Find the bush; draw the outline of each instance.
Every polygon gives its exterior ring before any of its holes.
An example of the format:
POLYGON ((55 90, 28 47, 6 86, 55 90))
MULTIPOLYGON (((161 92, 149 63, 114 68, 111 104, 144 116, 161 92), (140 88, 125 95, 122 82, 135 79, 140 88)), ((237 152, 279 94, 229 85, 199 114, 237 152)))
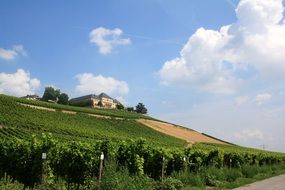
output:
POLYGON ((258 172, 258 166, 256 166, 244 165, 241 170, 244 177, 249 178, 251 178, 255 176, 258 172))
POLYGON ((210 174, 206 173, 203 177, 204 177, 204 181, 205 185, 210 186, 217 186, 218 184, 218 182, 215 175, 210 174))
POLYGON ((23 189, 24 185, 14 180, 12 180, 12 178, 8 176, 3 177, 0 181, 0 189, 3 190, 14 190, 23 189))
POLYGON ((159 182, 157 188, 156 186, 155 190, 181 190, 183 187, 183 185, 181 181, 177 179, 171 178, 173 177, 169 177, 167 178, 161 182, 159 182))
POLYGON ((192 186, 203 187, 204 185, 202 180, 200 176, 201 175, 194 174, 187 171, 182 171, 184 172, 174 172, 172 175, 172 177, 177 179, 181 181, 184 185, 185 186, 192 186))
POLYGON ((103 175, 102 179, 101 188, 103 190, 152 190, 153 182, 151 179, 144 175, 138 176, 131 175, 126 168, 122 168, 118 169, 116 163, 113 161, 109 161, 105 166, 103 175))
POLYGON ((242 174, 239 169, 226 169, 224 170, 225 172, 226 181, 231 182, 235 181, 237 178, 242 177, 242 174))

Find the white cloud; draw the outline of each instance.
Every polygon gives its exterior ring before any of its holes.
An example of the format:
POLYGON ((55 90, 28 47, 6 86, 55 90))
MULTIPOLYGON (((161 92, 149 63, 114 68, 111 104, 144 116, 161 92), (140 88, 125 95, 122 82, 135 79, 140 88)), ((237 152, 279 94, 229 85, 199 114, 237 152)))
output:
POLYGON ((247 102, 248 102, 249 98, 248 96, 240 96, 235 98, 235 102, 237 105, 241 105, 247 102))
POLYGON ((121 103, 126 106, 128 103, 124 97, 120 96, 115 98, 115 99, 119 101, 121 103))
POLYGON ((34 78, 30 78, 30 73, 22 69, 18 69, 16 73, 9 74, 4 72, 0 73, 0 93, 17 96, 24 96, 28 94, 35 94, 35 92, 40 86, 40 82, 38 79, 34 78))
POLYGON ((82 73, 84 74, 79 74, 75 77, 77 78, 79 83, 76 87, 76 91, 80 93, 81 95, 86 94, 94 93, 97 94, 104 92, 108 94, 117 95, 124 95, 128 93, 129 91, 128 84, 124 81, 120 81, 115 79, 111 77, 105 77, 101 75, 94 76, 92 73, 82 73))
POLYGON ((245 73, 250 76, 257 75, 261 77, 274 76, 279 75, 284 77, 285 69, 285 25, 282 21, 283 17, 283 9, 282 0, 241 0, 236 9, 237 21, 233 24, 221 27, 219 31, 200 28, 191 36, 180 52, 180 56, 174 59, 165 62, 159 73, 161 79, 163 84, 186 85, 200 89, 208 92, 219 93, 231 93, 235 92, 241 83, 247 79, 242 75, 245 73), (255 74, 252 70, 256 71, 255 74))
POLYGON ((21 55, 25 56, 27 55, 25 49, 24 51, 24 47, 21 45, 15 45, 11 48, 13 49, 6 49, 0 48, 0 58, 6 60, 14 60, 17 56, 21 55))
POLYGON ((247 142, 247 141, 256 140, 264 140, 265 136, 263 132, 258 129, 243 129, 243 130, 239 132, 235 132, 233 136, 239 140, 247 142))
POLYGON ((113 30, 102 27, 100 27, 91 31, 89 37, 90 35, 90 41, 91 43, 95 43, 98 47, 101 54, 107 54, 112 52, 113 46, 118 45, 127 45, 131 43, 131 40, 128 38, 121 38, 123 32, 121 29, 117 28, 113 29, 113 30))
POLYGON ((265 102, 270 101, 272 99, 272 95, 268 93, 262 93, 264 94, 260 94, 256 95, 256 96, 254 100, 257 104, 257 105, 261 105, 265 102))

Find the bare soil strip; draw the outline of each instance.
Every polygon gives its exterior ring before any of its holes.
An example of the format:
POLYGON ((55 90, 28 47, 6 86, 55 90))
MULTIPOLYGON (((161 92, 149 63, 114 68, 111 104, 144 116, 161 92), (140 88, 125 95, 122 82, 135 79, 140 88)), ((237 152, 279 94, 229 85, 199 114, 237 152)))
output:
MULTIPOLYGON (((21 103, 17 103, 23 106, 29 107, 35 109, 49 111, 54 111, 52 112, 56 111, 56 109, 43 107, 44 106, 38 106, 27 104, 21 103)), ((101 115, 97 114, 87 114, 87 115, 99 118, 112 119, 112 117, 108 116, 101 115)), ((75 115, 76 114, 78 113, 74 111, 62 110, 61 111, 62 113, 75 115)), ((114 119, 123 120, 123 118, 115 117, 114 118, 114 119)))
POLYGON ((137 121, 153 129, 158 131, 187 141, 188 144, 193 144, 197 142, 213 143, 220 144, 225 144, 225 143, 212 138, 206 136, 196 131, 176 126, 172 124, 157 121, 145 119, 138 119, 137 121))
POLYGON ((31 104, 18 103, 21 105, 35 109, 43 110, 50 111, 56 111, 56 109, 48 108, 40 106, 30 105, 31 104))
POLYGON ((285 174, 278 176, 267 179, 250 184, 249 184, 245 186, 234 189, 235 190, 284 190, 285 188, 285 174))
POLYGON ((62 110, 63 113, 75 115, 77 112, 73 111, 62 110))
POLYGON ((110 119, 112 118, 109 116, 100 115, 96 114, 87 114, 90 116, 101 118, 110 119))

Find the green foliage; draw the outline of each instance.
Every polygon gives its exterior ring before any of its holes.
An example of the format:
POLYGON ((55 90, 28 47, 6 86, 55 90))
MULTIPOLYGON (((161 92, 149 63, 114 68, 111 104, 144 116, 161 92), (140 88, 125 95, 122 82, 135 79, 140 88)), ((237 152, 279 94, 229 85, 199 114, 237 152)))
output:
POLYGON ((125 109, 129 112, 134 112, 135 111, 133 107, 128 107, 125 109))
POLYGON ((258 166, 253 166, 246 164, 247 165, 243 165, 241 171, 244 177, 249 178, 251 178, 255 176, 258 172, 258 166))
POLYGON ((138 103, 138 105, 136 107, 136 112, 142 114, 146 114, 147 112, 148 111, 143 103, 138 103))
POLYGON ((60 95, 60 91, 58 88, 57 90, 52 87, 46 87, 43 95, 42 99, 46 101, 50 100, 57 101, 57 100, 60 95))
POLYGON ((173 177, 169 177, 167 178, 161 182, 157 184, 159 185, 154 189, 159 190, 181 190, 183 188, 183 184, 180 180, 172 178, 173 177))
POLYGON ((240 170, 238 169, 226 169, 225 168, 224 173, 225 171, 226 181, 231 182, 235 181, 236 179, 242 177, 242 174, 240 170))
MULTIPOLYGON (((93 101, 91 100, 86 100, 84 101, 80 101, 76 102, 75 100, 75 102, 71 101, 70 100, 68 104, 73 106, 84 107, 91 107, 93 105, 93 101)), ((71 107, 70 107, 68 108, 73 108, 71 107)), ((80 109, 79 107, 78 109, 80 109)))
POLYGON ((60 104, 67 105, 68 104, 69 96, 65 93, 61 93, 58 98, 58 102, 56 102, 60 104))
POLYGON ((125 168, 117 168, 117 166, 114 161, 107 162, 105 166, 104 172, 101 185, 101 189, 104 190, 115 190, 113 189, 120 190, 152 190, 153 182, 154 184, 153 180, 144 175, 139 176, 131 175, 127 169, 125 168))
POLYGON ((117 104, 116 107, 118 110, 123 110, 124 108, 125 107, 121 104, 117 104))
POLYGON ((180 180, 184 185, 184 186, 188 186, 195 187, 193 186, 199 187, 203 187, 204 185, 204 184, 203 180, 201 176, 188 171, 184 171, 186 170, 178 172, 173 172, 171 176, 176 179, 180 180))
POLYGON ((27 186, 33 187, 35 184, 40 182, 42 178, 43 166, 43 162, 41 157, 42 153, 48 151, 51 147, 52 143, 49 140, 47 136, 43 136, 43 140, 39 141, 35 137, 30 141, 17 140, 11 141, 2 140, 0 143, 0 160, 1 166, 0 170, 6 173, 11 176, 15 179, 27 186))
POLYGON ((275 173, 277 169, 270 166, 274 164, 284 165, 285 154, 227 145, 197 144, 190 148, 183 148, 184 141, 163 134, 153 130, 131 119, 99 118, 82 113, 78 114, 66 114, 59 111, 54 112, 34 109, 21 105, 15 98, 0 95, 0 170, 0 177, 3 177, 5 173, 26 186, 40 188, 65 189, 64 181, 69 188, 94 187, 98 176, 99 158, 102 151, 105 156, 104 164, 105 168, 102 181, 102 188, 109 189, 153 189, 153 180, 161 180, 163 174, 165 181, 157 183, 157 189, 182 189, 181 183, 192 186, 201 186, 205 185, 219 186, 221 181, 233 182, 242 177, 250 177, 268 173, 275 173), (47 160, 43 161, 41 157, 43 152, 47 153, 47 160), (52 184, 61 178, 64 182, 54 186, 52 184), (116 166, 108 166, 109 160, 114 160, 116 166), (171 175, 177 179, 169 178, 171 175), (49 133, 41 135, 42 132, 49 133))
POLYGON ((91 100, 89 101, 81 102, 79 103, 69 102, 70 105, 66 105, 50 103, 42 101, 37 101, 20 98, 13 97, 4 95, 0 95, 0 100, 2 99, 9 101, 17 102, 30 105, 40 106, 54 109, 58 110, 75 111, 73 112, 92 114, 108 116, 121 118, 128 119, 135 119, 140 118, 151 119, 156 120, 146 115, 139 114, 133 111, 131 112, 126 112, 125 110, 111 109, 91 108, 87 108, 91 106, 92 106, 93 102, 91 100), (69 106, 72 105, 74 106, 69 106))
POLYGON ((12 98, 0 95, 0 125, 6 126, 4 128, 0 128, 0 137, 7 139, 13 138, 30 139, 30 134, 32 133, 40 136, 42 132, 48 133, 52 133, 55 138, 66 141, 78 140, 86 142, 92 142, 107 139, 110 141, 116 141, 134 139, 138 139, 142 137, 157 145, 176 147, 182 147, 185 143, 185 141, 163 134, 141 124, 134 120, 106 118, 90 116, 86 114, 67 114, 60 111, 55 112, 42 110, 32 109, 28 107, 21 105, 12 98))
POLYGON ((51 166, 54 170, 55 174, 65 179, 69 183, 83 184, 88 177, 92 177, 94 173, 98 174, 98 169, 100 150, 93 149, 89 144, 86 144, 73 142, 70 144, 60 144, 51 154, 52 159, 51 162, 51 166))

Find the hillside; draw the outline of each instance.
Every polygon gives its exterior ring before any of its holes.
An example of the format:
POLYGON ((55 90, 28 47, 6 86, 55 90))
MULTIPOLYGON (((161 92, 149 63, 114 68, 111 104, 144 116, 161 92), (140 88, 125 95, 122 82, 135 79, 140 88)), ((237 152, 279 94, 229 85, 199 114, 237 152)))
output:
POLYGON ((227 144, 223 141, 221 141, 215 138, 210 137, 196 131, 192 130, 182 127, 177 126, 173 124, 157 121, 146 119, 138 119, 138 123, 139 122, 149 127, 162 133, 171 135, 178 138, 186 140, 189 145, 190 145, 201 142, 207 143, 222 144, 227 144))
MULTIPOLYGON (((223 187, 243 177, 248 177, 248 171, 257 171, 251 177, 258 175, 264 171, 268 171, 268 177, 279 172, 283 172, 285 157, 283 153, 277 153, 229 145, 225 142, 180 126, 156 120, 150 117, 118 110, 80 108, 35 101, 28 101, 13 97, 0 95, 0 189, 11 189, 6 186, 6 173, 11 179, 11 185, 16 185, 15 189, 24 189, 28 186, 37 190, 37 185, 43 186, 38 189, 82 189, 97 189, 97 180, 99 176, 99 162, 104 160, 102 187, 110 187, 105 184, 108 179, 112 185, 116 180, 120 184, 126 183, 127 187, 132 183, 138 187, 129 189, 141 189, 149 184, 148 190, 160 190, 169 179, 185 186, 185 190, 197 184, 190 181, 194 178, 199 179, 201 188, 212 186, 223 187), (47 171, 43 168, 50 168, 48 175, 53 182, 48 184, 44 181, 47 171), (225 177, 217 178, 215 174, 225 173, 225 177), (208 181, 208 176, 213 177, 215 183, 208 181), (232 178, 232 172, 240 174, 232 178), (46 187, 56 184, 50 188, 46 187), (42 158, 45 153, 46 158, 42 158), (128 172, 123 175, 123 171, 128 172), (121 177, 119 181, 117 176, 121 177), (184 180, 186 175, 188 179, 184 180)), ((108 189, 118 189, 115 185, 108 189)), ((177 189, 175 188, 165 187, 164 189, 177 189)))
POLYGON ((0 95, 0 100, 1 106, 0 111, 1 115, 0 120, 0 135, 6 138, 9 137, 28 138, 32 134, 51 133, 58 138, 68 140, 72 140, 91 141, 101 139, 123 140, 143 138, 160 145, 171 146, 183 146, 200 142, 224 144, 223 142, 189 129, 180 127, 156 120, 148 116, 135 113, 112 109, 103 109, 76 107, 38 101, 29 100, 2 95, 0 95))
POLYGON ((1 138, 19 138, 23 139, 30 138, 32 134, 38 135, 42 133, 52 133, 54 137, 63 140, 76 140, 92 142, 108 138, 109 139, 114 141, 125 140, 135 140, 141 138, 145 139, 152 143, 164 146, 181 147, 185 145, 185 141, 156 131, 141 124, 131 118, 141 118, 139 117, 151 118, 134 113, 130 113, 116 110, 104 110, 72 107, 35 101, 28 101, 3 95, 0 95, 0 134, 1 138), (32 108, 29 103, 33 103, 32 108), (62 110, 59 108, 65 108, 62 110))

